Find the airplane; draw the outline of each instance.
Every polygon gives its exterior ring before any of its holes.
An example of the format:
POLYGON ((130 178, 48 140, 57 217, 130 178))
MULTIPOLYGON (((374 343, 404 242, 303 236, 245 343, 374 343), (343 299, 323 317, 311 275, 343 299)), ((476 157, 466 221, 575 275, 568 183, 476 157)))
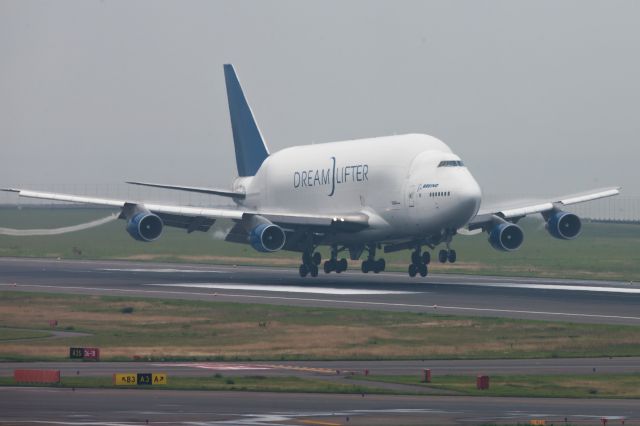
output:
POLYGON ((224 64, 224 72, 238 175, 230 189, 184 186, 134 181, 127 184, 206 194, 230 198, 236 205, 231 207, 201 207, 158 204, 8 188, 2 190, 18 193, 23 197, 116 207, 120 209, 119 218, 126 220, 126 230, 136 241, 152 242, 160 237, 165 226, 185 229, 189 233, 196 231, 207 232, 218 219, 231 219, 234 224, 224 240, 251 245, 258 252, 271 253, 283 250, 301 252, 300 277, 317 277, 321 263, 325 273, 347 271, 348 263, 341 253, 348 252, 350 259, 358 260, 367 252, 361 264, 362 273, 385 271, 385 259, 376 257, 380 249, 385 253, 411 249, 408 276, 427 276, 431 257, 430 251, 444 243, 438 254, 439 263, 456 262, 458 253, 450 246, 456 234, 487 232, 490 245, 495 249, 507 252, 517 250, 524 242, 524 233, 516 223, 527 215, 542 214, 550 236, 563 240, 573 240, 581 233, 581 220, 577 215, 563 210, 565 206, 618 195, 620 187, 600 189, 574 195, 502 208, 481 208, 481 188, 461 159, 443 141, 425 134, 407 134, 291 147, 270 153, 232 65, 224 64), (330 257, 322 264, 321 254, 316 250, 321 246, 330 246, 330 257))

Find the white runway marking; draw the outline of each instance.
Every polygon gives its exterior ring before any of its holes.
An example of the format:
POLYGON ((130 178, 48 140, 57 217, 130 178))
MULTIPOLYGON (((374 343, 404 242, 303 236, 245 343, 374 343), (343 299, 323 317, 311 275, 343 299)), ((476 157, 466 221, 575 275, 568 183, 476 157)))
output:
POLYGON ((210 270, 181 269, 163 268, 159 268, 155 269, 151 268, 150 269, 136 268, 103 268, 98 271, 111 272, 142 272, 165 273, 222 273, 222 271, 210 270))
POLYGON ((376 306, 428 309, 434 312, 451 311, 474 312, 502 313, 536 315, 541 315, 576 318, 629 320, 640 321, 640 316, 627 316, 596 314, 562 312, 518 310, 510 309, 469 307, 396 303, 350 300, 292 297, 221 293, 215 294, 199 292, 155 290, 121 289, 94 287, 68 286, 0 283, 0 286, 11 288, 17 287, 32 288, 38 288, 92 291, 99 291, 107 293, 144 294, 171 295, 189 295, 203 297, 209 297, 213 299, 221 297, 289 301, 318 302, 347 305, 376 306))
POLYGON ((161 367, 171 366, 174 367, 179 367, 194 368, 212 370, 227 370, 231 371, 250 370, 268 370, 272 369, 272 367, 260 365, 243 364, 239 364, 223 363, 211 362, 213 363, 188 363, 166 364, 167 363, 159 364, 154 364, 154 366, 161 367))
POLYGON ((515 283, 498 283, 484 282, 482 283, 464 283, 464 285, 482 286, 508 288, 536 289, 543 290, 558 290, 573 291, 596 292, 621 293, 632 294, 640 294, 640 288, 634 287, 629 288, 617 287, 595 286, 568 285, 542 284, 529 284, 525 283, 521 284, 515 283))
POLYGON ((299 293, 322 294, 345 295, 383 295, 416 294, 416 292, 364 289, 349 289, 322 287, 289 286, 285 285, 261 285, 239 284, 205 283, 170 283, 168 284, 147 284, 147 285, 171 287, 200 288, 212 289, 231 290, 259 291, 274 292, 299 293))

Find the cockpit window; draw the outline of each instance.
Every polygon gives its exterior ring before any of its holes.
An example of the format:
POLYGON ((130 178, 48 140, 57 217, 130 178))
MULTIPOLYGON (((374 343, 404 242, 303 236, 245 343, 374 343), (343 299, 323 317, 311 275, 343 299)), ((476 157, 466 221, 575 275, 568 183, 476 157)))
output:
POLYGON ((464 165, 462 161, 454 160, 444 160, 446 161, 441 161, 438 166, 439 167, 463 167, 464 165))

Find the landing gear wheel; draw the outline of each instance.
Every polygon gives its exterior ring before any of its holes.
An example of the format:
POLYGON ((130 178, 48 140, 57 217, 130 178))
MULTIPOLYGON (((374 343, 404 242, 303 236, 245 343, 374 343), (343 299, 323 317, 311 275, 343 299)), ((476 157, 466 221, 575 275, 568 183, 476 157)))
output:
POLYGON ((448 255, 448 261, 451 263, 455 263, 457 258, 457 255, 455 250, 449 250, 448 255))
POLYGON ((377 273, 384 271, 386 267, 386 263, 384 259, 382 257, 375 262, 375 265, 374 272, 377 273))
POLYGON ((299 273, 300 277, 304 277, 303 278, 307 276, 309 272, 307 265, 303 264, 301 264, 299 268, 299 273))
POLYGON ((325 273, 329 273, 335 269, 334 260, 324 261, 324 266, 323 268, 325 273))
POLYGON ((317 252, 313 254, 312 259, 313 263, 317 266, 321 264, 322 258, 321 254, 318 252, 317 252))
POLYGON ((421 264, 418 268, 419 273, 421 277, 426 277, 428 273, 427 265, 421 264))
POLYGON ((317 277, 318 275, 318 267, 314 264, 308 266, 309 273, 311 276, 312 277, 317 277))
POLYGON ((448 254, 447 250, 443 250, 445 249, 441 250, 440 249, 438 259, 440 263, 446 263, 448 259, 448 254))
POLYGON ((409 265, 408 269, 408 273, 411 278, 414 278, 418 272, 417 269, 416 265, 412 263, 412 264, 409 265))
POLYGON ((338 266, 336 272, 340 273, 346 271, 348 267, 347 259, 343 258, 338 262, 338 266))
POLYGON ((431 256, 429 252, 424 252, 422 255, 422 264, 426 265, 430 264, 431 260, 431 256))
POLYGON ((367 273, 371 270, 372 270, 369 260, 364 260, 361 265, 361 271, 366 274, 367 273))

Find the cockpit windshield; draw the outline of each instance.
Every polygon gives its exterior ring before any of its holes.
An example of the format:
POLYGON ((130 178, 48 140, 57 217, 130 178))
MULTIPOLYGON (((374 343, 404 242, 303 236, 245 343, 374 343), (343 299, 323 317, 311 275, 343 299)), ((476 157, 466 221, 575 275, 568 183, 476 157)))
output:
POLYGON ((456 160, 444 160, 446 161, 441 161, 438 166, 439 167, 464 167, 464 165, 462 161, 456 160))

